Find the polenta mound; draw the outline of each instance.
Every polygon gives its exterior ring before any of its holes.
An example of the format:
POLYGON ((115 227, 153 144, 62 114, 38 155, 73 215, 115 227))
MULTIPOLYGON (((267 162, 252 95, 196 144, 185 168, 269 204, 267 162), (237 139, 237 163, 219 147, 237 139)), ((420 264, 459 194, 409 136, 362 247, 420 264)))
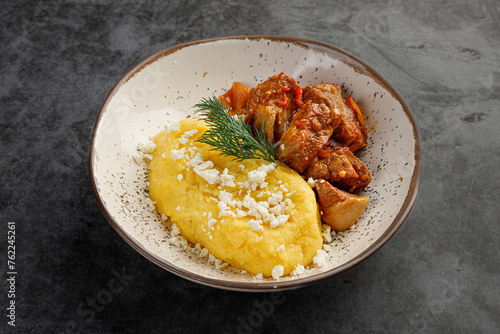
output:
POLYGON ((179 229, 183 237, 193 244, 198 243, 207 248, 214 256, 231 265, 256 275, 261 273, 266 277, 273 276, 273 269, 281 275, 288 275, 298 266, 308 266, 322 246, 321 220, 314 192, 301 176, 282 163, 273 164, 263 160, 246 160, 239 162, 221 154, 208 145, 195 141, 208 129, 202 120, 186 119, 175 124, 165 131, 160 132, 154 139, 156 145, 148 169, 150 197, 160 215, 166 215, 179 229))

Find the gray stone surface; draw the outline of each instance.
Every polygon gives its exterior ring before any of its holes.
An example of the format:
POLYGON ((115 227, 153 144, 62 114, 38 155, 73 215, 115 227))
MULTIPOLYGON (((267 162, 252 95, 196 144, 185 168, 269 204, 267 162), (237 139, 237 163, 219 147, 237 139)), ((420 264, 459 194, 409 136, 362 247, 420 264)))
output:
POLYGON ((500 4, 497 0, 417 1, 386 0, 370 3, 362 1, 191 1, 126 1, 114 3, 98 0, 2 1, 0 25, 0 121, 1 135, 0 162, 1 276, 6 277, 7 221, 16 221, 17 233, 16 328, 7 326, 7 280, 0 281, 0 332, 39 333, 325 333, 333 332, 416 333, 500 333, 500 228, 499 222, 500 182, 500 4), (393 238, 373 256, 350 270, 309 287, 277 295, 230 292, 209 288, 181 279, 146 260, 121 239, 101 213, 93 197, 88 174, 88 153, 94 123, 102 102, 117 80, 131 67, 150 54, 172 44, 212 37, 253 34, 274 34, 310 38, 338 46, 365 60, 397 87, 415 113, 422 134, 424 163, 420 195, 409 217, 393 238), (112 284, 120 277, 123 290, 112 284))

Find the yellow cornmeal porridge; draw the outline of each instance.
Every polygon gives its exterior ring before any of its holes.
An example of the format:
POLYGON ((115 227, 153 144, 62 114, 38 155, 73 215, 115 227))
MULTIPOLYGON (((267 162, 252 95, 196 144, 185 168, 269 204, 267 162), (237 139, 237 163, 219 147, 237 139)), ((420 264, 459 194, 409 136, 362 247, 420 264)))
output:
POLYGON ((236 267, 257 275, 278 277, 289 274, 298 265, 305 266, 310 264, 322 245, 321 221, 314 192, 300 175, 281 163, 273 164, 263 160, 246 160, 238 162, 221 155, 206 144, 194 142, 208 129, 202 120, 187 119, 174 124, 168 129, 158 134, 154 140, 156 147, 152 154, 153 159, 148 166, 150 196, 160 214, 169 216, 185 238, 193 244, 199 243, 210 251, 216 257, 236 267))

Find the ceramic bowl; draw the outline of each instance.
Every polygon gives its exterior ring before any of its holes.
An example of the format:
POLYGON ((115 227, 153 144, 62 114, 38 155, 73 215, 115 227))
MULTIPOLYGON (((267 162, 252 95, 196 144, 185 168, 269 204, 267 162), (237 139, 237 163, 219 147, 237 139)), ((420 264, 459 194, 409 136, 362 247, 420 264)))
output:
POLYGON ((243 36, 202 40, 168 47, 148 57, 124 75, 113 88, 104 103, 96 121, 90 152, 90 176, 97 202, 109 222, 128 243, 148 259, 163 268, 186 279, 217 288, 250 291, 265 291, 295 288, 333 276, 361 262, 377 250, 393 236, 408 215, 417 196, 421 171, 420 138, 416 122, 408 106, 393 86, 365 62, 336 47, 315 41, 298 38, 271 36, 243 36), (340 84, 345 95, 352 94, 363 112, 369 134, 368 145, 358 155, 372 173, 372 182, 363 194, 370 196, 370 202, 354 227, 335 237, 325 266, 309 268, 305 274, 296 278, 283 277, 278 280, 270 279, 256 280, 254 276, 232 267, 218 269, 189 251, 169 244, 170 230, 163 225, 159 216, 146 208, 143 202, 147 178, 145 166, 134 163, 132 156, 137 153, 137 144, 146 141, 173 122, 193 115, 193 106, 203 98, 223 94, 235 80, 251 87, 279 72, 292 76, 300 86, 325 82, 340 84))

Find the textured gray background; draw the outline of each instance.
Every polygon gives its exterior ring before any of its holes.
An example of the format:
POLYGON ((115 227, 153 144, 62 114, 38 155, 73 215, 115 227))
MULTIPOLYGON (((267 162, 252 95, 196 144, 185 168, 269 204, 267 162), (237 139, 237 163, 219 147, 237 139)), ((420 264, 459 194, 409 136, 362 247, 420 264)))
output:
MULTIPOLYGON (((417 1, 301 1, 130 1, 118 2, 72 0, 2 1, 0 8, 0 99, 1 103, 0 194, 1 241, 0 264, 5 277, 7 221, 17 221, 17 333, 261 333, 389 332, 394 333, 498 333, 500 329, 499 170, 500 162, 500 4, 497 0, 417 1), (88 154, 94 122, 106 95, 123 73, 152 53, 172 44, 213 37, 254 34, 270 34, 303 37, 333 44, 365 60, 391 82, 407 100, 418 121, 422 135, 424 163, 419 197, 405 224, 381 250, 353 269, 311 286, 279 295, 238 293, 209 288, 178 278, 146 260, 121 239, 102 215, 94 199, 88 176, 88 154), (127 288, 111 293, 109 285, 117 275, 122 277, 127 288)), ((15 332, 5 324, 7 283, 3 278, 0 284, 0 332, 15 332)))

